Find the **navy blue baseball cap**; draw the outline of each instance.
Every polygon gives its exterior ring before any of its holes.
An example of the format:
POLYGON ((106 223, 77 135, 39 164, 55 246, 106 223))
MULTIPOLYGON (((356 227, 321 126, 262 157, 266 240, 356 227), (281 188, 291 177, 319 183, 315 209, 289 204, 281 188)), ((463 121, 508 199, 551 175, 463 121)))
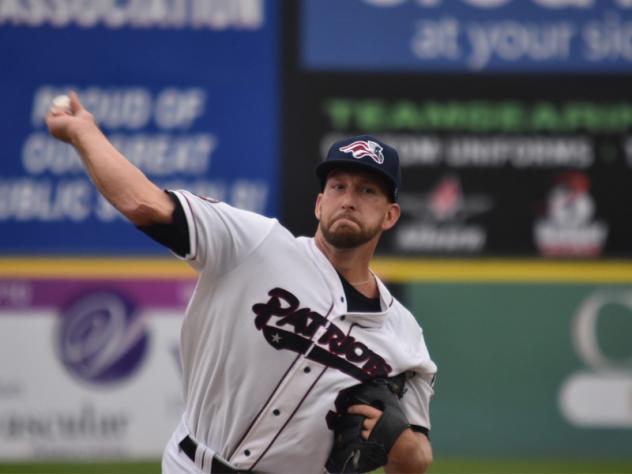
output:
POLYGON ((338 167, 346 167, 350 166, 374 172, 384 178, 390 192, 390 197, 393 202, 397 201, 399 189, 401 185, 401 175, 398 152, 392 147, 369 135, 362 135, 342 139, 336 142, 331 146, 325 158, 316 168, 316 173, 324 189, 329 172, 338 167))

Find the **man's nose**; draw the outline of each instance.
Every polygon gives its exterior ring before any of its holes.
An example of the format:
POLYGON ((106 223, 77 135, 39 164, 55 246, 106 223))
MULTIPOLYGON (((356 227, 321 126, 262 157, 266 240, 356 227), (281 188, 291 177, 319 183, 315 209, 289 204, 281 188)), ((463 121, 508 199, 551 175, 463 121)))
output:
POLYGON ((356 194, 354 190, 350 189, 346 189, 343 195, 342 202, 343 207, 346 208, 355 208, 356 196, 356 194))

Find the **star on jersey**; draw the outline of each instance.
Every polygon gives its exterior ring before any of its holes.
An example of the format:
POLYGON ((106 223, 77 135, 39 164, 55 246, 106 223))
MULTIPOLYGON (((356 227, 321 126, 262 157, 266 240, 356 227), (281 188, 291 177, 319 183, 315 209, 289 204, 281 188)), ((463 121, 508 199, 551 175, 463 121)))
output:
POLYGON ((361 381, 366 381, 376 377, 388 376, 392 369, 385 359, 349 334, 345 334, 341 329, 318 313, 308 308, 301 308, 299 299, 290 292, 281 288, 274 288, 267 294, 271 297, 267 302, 253 304, 252 309, 255 314, 255 325, 263 334, 268 343, 278 350, 288 350, 302 354, 307 358, 339 370, 361 381), (326 331, 318 338, 313 340, 317 330, 322 327, 326 331), (288 326, 293 327, 293 332, 282 328, 288 326))

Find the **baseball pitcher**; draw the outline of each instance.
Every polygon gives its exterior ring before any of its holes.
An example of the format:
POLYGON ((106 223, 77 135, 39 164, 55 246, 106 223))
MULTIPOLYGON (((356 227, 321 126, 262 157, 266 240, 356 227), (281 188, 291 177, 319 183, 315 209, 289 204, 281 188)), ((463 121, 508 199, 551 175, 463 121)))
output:
POLYGON ((397 201, 400 182, 399 158, 396 150, 370 135, 354 137, 335 142, 316 171, 322 187, 314 205, 318 226, 313 237, 295 237, 276 220, 248 212, 186 190, 161 190, 112 146, 73 92, 68 107, 53 105, 46 118, 51 135, 75 146, 95 186, 109 202, 142 231, 164 245, 195 269, 199 277, 182 325, 180 353, 183 370, 184 413, 165 450, 162 465, 163 473, 269 472, 274 473, 368 472, 384 465, 387 473, 426 472, 431 462, 429 405, 436 366, 429 357, 422 330, 415 319, 368 267, 382 233, 393 227, 401 214, 397 201))

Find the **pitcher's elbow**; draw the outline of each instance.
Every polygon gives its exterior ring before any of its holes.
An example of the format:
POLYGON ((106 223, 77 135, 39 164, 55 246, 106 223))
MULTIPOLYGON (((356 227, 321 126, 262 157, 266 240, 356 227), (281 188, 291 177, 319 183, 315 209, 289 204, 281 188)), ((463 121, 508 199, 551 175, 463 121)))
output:
POLYGON ((129 221, 138 226, 145 226, 155 224, 166 224, 171 222, 173 209, 166 209, 141 201, 131 201, 120 205, 119 210, 129 221))

